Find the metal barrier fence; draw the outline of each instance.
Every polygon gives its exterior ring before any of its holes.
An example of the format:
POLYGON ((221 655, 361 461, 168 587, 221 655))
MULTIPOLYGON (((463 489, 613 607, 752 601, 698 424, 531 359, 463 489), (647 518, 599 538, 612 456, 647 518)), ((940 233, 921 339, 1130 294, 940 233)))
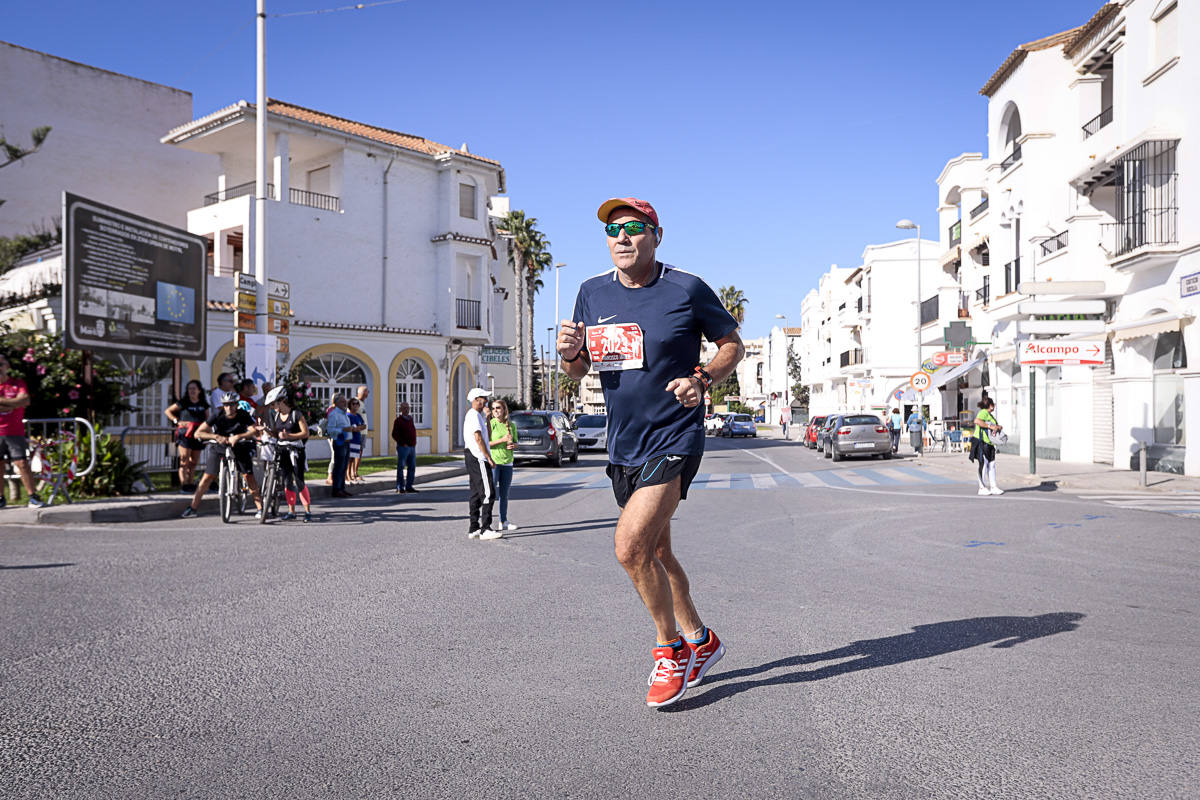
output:
POLYGON ((120 441, 130 461, 134 463, 145 462, 143 469, 146 473, 161 472, 171 472, 177 469, 177 449, 174 443, 175 429, 161 427, 126 427, 120 435, 120 441))
MULTIPOLYGON (((40 480, 51 487, 49 495, 43 499, 50 504, 60 495, 71 501, 68 489, 69 483, 76 478, 89 474, 96 466, 95 430, 87 419, 77 418, 29 419, 24 420, 27 442, 27 463, 36 481, 40 480), (80 453, 77 445, 82 433, 86 433, 89 444, 88 462, 81 468, 79 464, 80 453)), ((11 480, 19 478, 19 474, 9 461, 3 478, 11 480)))

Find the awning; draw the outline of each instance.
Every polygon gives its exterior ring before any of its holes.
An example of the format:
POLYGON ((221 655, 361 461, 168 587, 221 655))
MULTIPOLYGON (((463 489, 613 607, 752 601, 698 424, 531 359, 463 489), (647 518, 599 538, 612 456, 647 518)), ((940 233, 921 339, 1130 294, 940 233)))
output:
POLYGON ((986 356, 980 356, 974 360, 958 367, 948 370, 944 374, 940 372, 933 377, 933 386, 938 387, 944 386, 949 382, 956 379, 961 376, 981 367, 986 362, 986 356))
POLYGON ((944 269, 947 266, 961 260, 961 246, 956 246, 949 249, 939 260, 939 266, 944 269))
POLYGON ((996 363, 1011 361, 1016 357, 1016 349, 995 350, 989 354, 992 361, 996 363))
POLYGON ((1191 315, 1181 314, 1168 314, 1164 313, 1149 316, 1133 322, 1114 324, 1109 328, 1113 333, 1113 341, 1118 341, 1178 331, 1185 322, 1191 322, 1191 315))
POLYGON ((988 245, 989 241, 989 237, 987 233, 974 238, 968 249, 970 253, 975 253, 988 245))

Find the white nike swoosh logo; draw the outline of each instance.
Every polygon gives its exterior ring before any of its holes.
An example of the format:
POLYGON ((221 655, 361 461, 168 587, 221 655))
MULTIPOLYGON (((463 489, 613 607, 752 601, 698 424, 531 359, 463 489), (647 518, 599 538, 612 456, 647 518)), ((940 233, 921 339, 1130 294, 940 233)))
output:
POLYGON ((598 317, 598 324, 604 323, 614 318, 615 318, 616 314, 605 317, 598 317))
POLYGON ((668 456, 666 460, 669 461, 676 461, 681 460, 682 457, 674 456, 668 456))

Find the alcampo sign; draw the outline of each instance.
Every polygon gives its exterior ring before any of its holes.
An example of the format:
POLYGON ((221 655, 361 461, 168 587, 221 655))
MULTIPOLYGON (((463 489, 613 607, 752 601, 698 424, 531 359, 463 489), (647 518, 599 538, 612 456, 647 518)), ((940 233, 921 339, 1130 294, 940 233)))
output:
POLYGON ((1104 365, 1104 347, 1102 343, 1090 342, 1021 341, 1019 345, 1018 357, 1020 365, 1045 366, 1074 365, 1104 365))

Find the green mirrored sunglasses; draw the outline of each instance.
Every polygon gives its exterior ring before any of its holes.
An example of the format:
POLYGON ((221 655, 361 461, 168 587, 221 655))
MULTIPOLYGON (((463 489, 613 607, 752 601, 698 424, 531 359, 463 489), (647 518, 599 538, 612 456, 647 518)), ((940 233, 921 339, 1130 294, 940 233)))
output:
POLYGON ((629 221, 624 223, 607 223, 604 227, 606 234, 610 237, 615 238, 619 236, 622 229, 631 236, 643 233, 646 227, 656 231, 657 227, 652 224, 639 221, 629 221))

